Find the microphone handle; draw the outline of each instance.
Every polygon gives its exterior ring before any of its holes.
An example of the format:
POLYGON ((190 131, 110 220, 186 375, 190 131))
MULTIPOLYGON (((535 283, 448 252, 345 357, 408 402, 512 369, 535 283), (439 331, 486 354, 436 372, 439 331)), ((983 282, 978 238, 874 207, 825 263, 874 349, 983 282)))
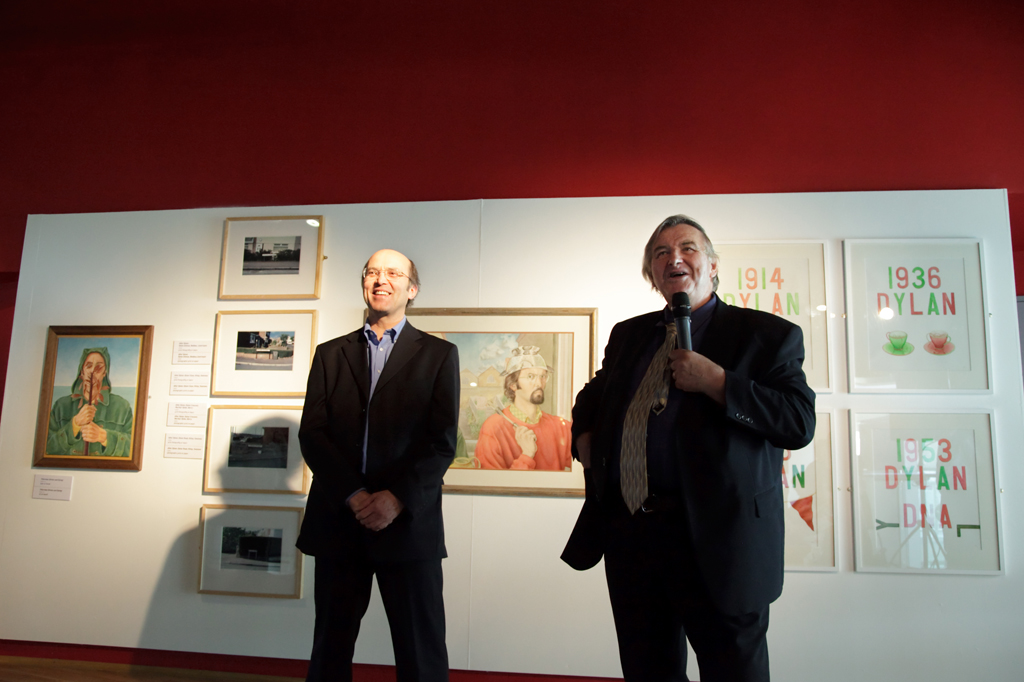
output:
POLYGON ((675 318, 675 322, 677 331, 677 349, 692 350, 692 345, 690 327, 690 316, 681 316, 675 318))

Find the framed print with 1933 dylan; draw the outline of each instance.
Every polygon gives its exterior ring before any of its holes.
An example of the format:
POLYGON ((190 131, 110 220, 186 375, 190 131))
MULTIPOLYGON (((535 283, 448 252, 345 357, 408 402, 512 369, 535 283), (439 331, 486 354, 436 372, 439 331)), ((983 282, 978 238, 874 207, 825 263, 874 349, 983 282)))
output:
POLYGON ((921 573, 1002 573, 992 417, 991 413, 902 413, 898 414, 851 412, 852 464, 856 567, 858 571, 921 573))
POLYGON ((836 566, 835 557, 834 491, 832 436, 832 415, 828 412, 817 412, 814 438, 808 446, 796 451, 785 450, 782 475, 785 500, 785 570, 834 570, 836 566))
POLYGON ((219 293, 219 299, 317 299, 320 295, 321 266, 323 258, 323 216, 259 217, 229 218, 225 220, 219 293))
POLYGON ((717 292, 722 300, 731 305, 765 311, 779 316, 801 327, 804 339, 805 353, 803 368, 809 386, 819 393, 832 392, 828 337, 828 321, 830 313, 826 296, 825 265, 825 244, 821 242, 746 242, 717 244, 715 248, 720 257, 718 270, 719 284, 717 292))
POLYGON ((48 333, 35 443, 34 466, 96 469, 141 470, 153 331, 153 326, 51 326, 48 333))
POLYGON ((217 505, 204 505, 201 510, 200 525, 200 562, 199 593, 210 594, 297 599, 301 597, 302 555, 295 546, 302 518, 302 508, 217 505))
POLYGON ((920 239, 916 240, 848 240, 844 241, 850 392, 931 392, 946 391, 983 393, 991 391, 984 295, 981 242, 971 239, 920 239))
POLYGON ((275 311, 224 311, 217 313, 214 347, 214 359, 211 377, 211 394, 217 396, 304 397, 308 373, 316 343, 316 310, 275 311))
POLYGON ((308 491, 309 475, 301 456, 298 439, 301 406, 266 406, 216 405, 209 408, 203 491, 209 493, 222 493, 226 492, 304 494, 308 491))
POLYGON ((411 325, 453 343, 458 348, 461 379, 459 427, 456 456, 444 479, 444 492, 566 496, 584 495, 582 466, 571 458, 571 409, 575 395, 593 375, 596 338, 596 309, 410 309, 406 312, 411 325))

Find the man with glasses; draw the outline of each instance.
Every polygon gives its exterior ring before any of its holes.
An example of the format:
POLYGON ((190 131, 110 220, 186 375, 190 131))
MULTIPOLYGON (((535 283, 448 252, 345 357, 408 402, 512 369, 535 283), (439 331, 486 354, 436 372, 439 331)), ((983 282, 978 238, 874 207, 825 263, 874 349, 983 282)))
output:
POLYGON ((670 305, 676 293, 687 293, 692 309, 692 350, 677 348, 671 307, 625 321, 612 328, 601 369, 579 394, 573 411, 573 450, 585 467, 586 502, 562 558, 577 570, 593 567, 603 557, 625 682, 686 681, 687 638, 696 653, 702 682, 767 682, 769 675, 767 640, 769 605, 782 593, 784 525, 781 477, 783 450, 804 448, 812 439, 815 425, 814 396, 803 375, 804 347, 800 328, 772 314, 730 306, 717 297, 718 257, 704 229, 693 219, 679 214, 660 223, 646 245, 641 273, 670 305))
POLYGON ((381 250, 371 256, 361 274, 367 318, 363 328, 318 346, 312 362, 299 433, 302 455, 314 475, 297 547, 316 558, 314 596, 316 615, 312 653, 307 680, 351 680, 353 651, 362 617, 368 606, 373 575, 377 580, 392 635, 398 680, 447 681, 448 675, 441 560, 446 556, 443 531, 441 486, 443 475, 455 456, 459 402, 459 371, 457 349, 449 343, 416 330, 404 317, 420 287, 414 262, 395 250, 381 250))

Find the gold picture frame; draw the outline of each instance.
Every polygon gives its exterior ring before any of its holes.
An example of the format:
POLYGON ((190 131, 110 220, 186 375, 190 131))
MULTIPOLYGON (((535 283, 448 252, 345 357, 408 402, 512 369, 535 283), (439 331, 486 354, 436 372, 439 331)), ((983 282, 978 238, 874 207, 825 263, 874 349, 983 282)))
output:
POLYGON ((269 310, 265 311, 222 311, 217 313, 214 346, 214 358, 211 376, 211 396, 304 397, 308 372, 316 346, 317 310, 269 310))
POLYGON ((153 326, 50 326, 48 332, 37 424, 33 466, 41 467, 122 470, 141 471, 148 388, 153 339, 153 326))
MULTIPOLYGON (((571 408, 576 394, 595 373, 597 308, 410 308, 406 315, 414 327, 454 343, 459 348, 461 383, 459 438, 456 460, 445 475, 443 492, 452 493, 549 496, 583 496, 584 490, 582 466, 571 458, 571 408), (516 368, 533 365, 548 369, 535 422, 522 422, 513 410, 514 399, 507 398, 505 380, 516 368), (514 439, 517 431, 533 441, 524 446, 514 439), (524 460, 525 450, 535 445, 534 454, 524 460), (530 465, 535 468, 515 471, 516 467, 530 465), (532 355, 515 359, 516 353, 532 355)), ((509 391, 518 397, 518 381, 509 391)))
POLYGON ((299 216, 238 217, 225 219, 218 297, 222 300, 320 299, 321 271, 323 258, 324 219, 323 215, 303 215, 299 216))

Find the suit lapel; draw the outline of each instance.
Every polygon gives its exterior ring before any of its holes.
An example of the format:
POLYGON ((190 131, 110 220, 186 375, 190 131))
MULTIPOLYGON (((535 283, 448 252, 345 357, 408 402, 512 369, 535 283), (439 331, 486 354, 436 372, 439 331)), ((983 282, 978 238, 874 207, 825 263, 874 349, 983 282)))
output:
POLYGON ((737 350, 740 335, 735 328, 735 317, 730 305, 719 299, 701 344, 700 353, 722 367, 731 367, 737 350))
POLYGON ((422 333, 407 322, 400 335, 382 371, 375 388, 375 395, 412 359, 419 350, 422 333))
POLYGON ((342 347, 342 351, 355 379, 360 395, 361 401, 364 406, 368 403, 369 389, 369 371, 367 355, 367 342, 363 331, 359 330, 352 341, 342 347))

